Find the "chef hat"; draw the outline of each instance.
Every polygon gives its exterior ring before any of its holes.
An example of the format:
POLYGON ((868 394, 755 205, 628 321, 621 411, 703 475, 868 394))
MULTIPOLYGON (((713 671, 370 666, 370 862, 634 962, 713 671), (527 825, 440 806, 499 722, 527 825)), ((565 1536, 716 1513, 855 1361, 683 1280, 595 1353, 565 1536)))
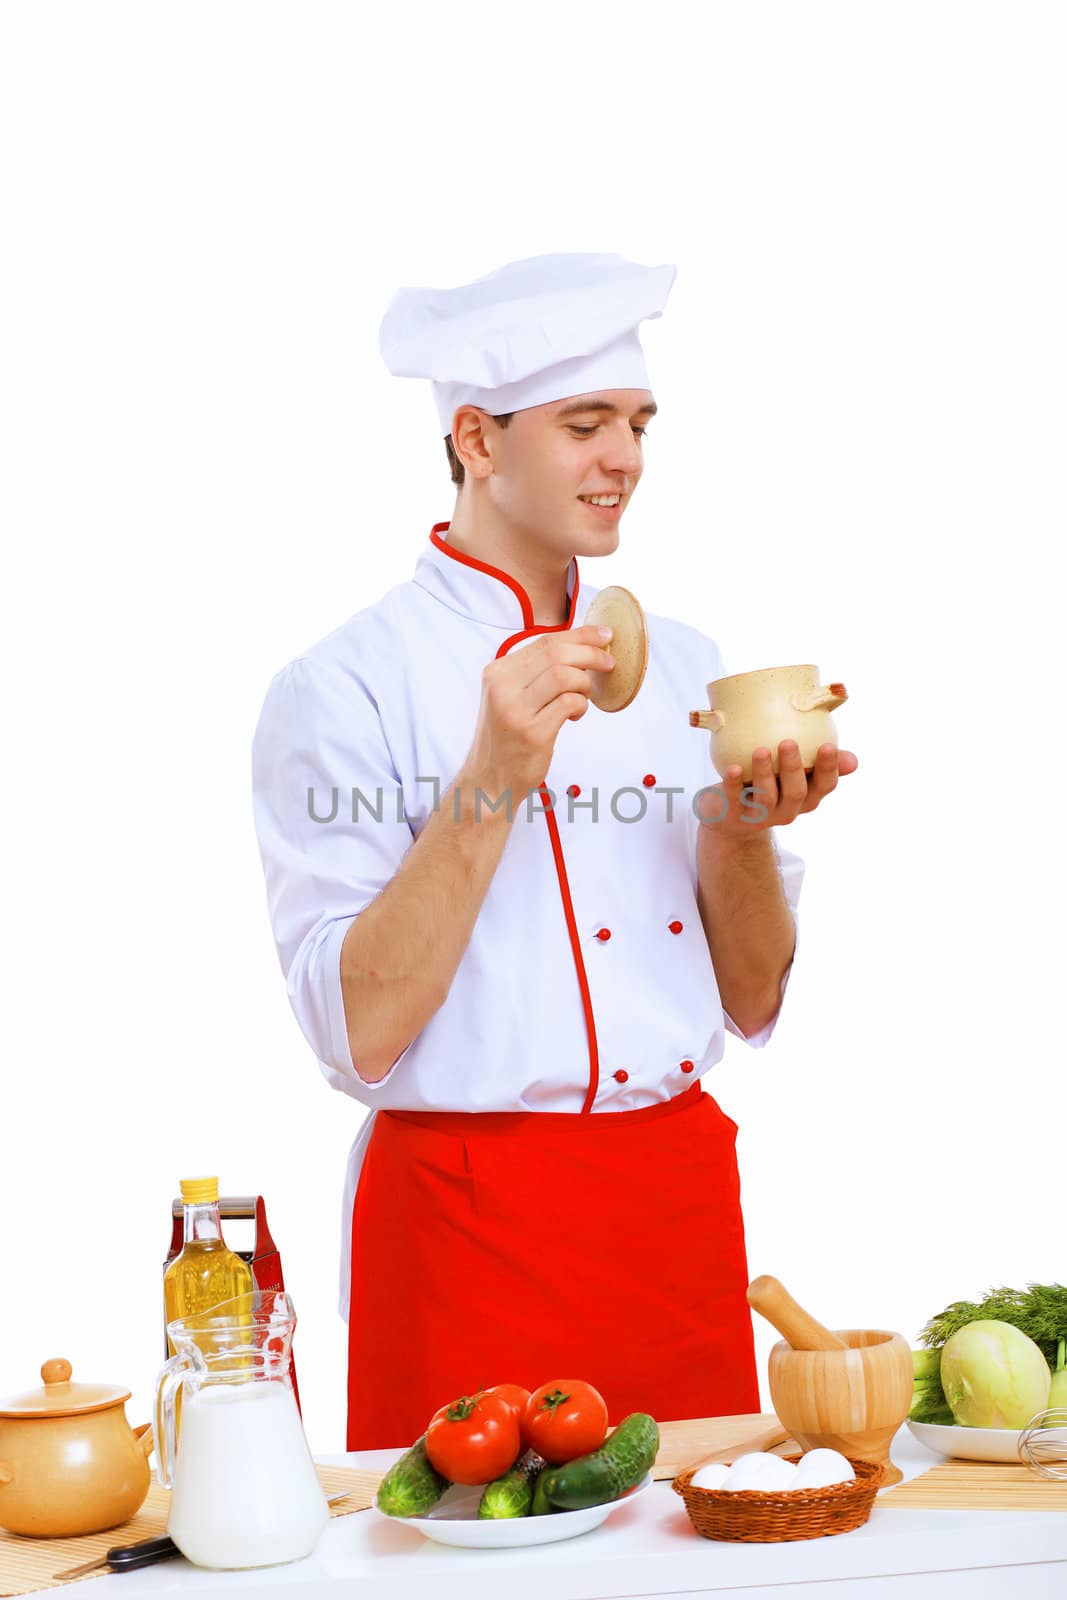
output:
POLYGON ((675 265, 643 266, 615 254, 555 253, 515 261, 469 284, 449 289, 403 288, 396 292, 381 322, 380 351, 393 376, 430 378, 443 435, 450 434, 456 408, 471 403, 494 416, 605 388, 650 388, 637 328, 643 319, 660 317, 677 272, 675 265))

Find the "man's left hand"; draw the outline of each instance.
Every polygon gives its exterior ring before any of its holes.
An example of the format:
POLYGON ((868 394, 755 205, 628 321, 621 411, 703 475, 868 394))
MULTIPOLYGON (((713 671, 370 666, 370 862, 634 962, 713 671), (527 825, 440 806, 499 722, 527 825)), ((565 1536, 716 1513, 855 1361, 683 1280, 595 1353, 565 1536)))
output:
POLYGON ((779 742, 779 774, 775 776, 770 750, 762 746, 753 752, 751 785, 743 784, 741 765, 729 766, 721 782, 702 795, 698 809, 701 818, 722 842, 749 839, 770 828, 787 825, 800 815, 814 810, 836 787, 839 779, 857 771, 859 761, 853 753, 830 744, 820 745, 811 777, 805 773, 797 741, 787 740, 779 742))

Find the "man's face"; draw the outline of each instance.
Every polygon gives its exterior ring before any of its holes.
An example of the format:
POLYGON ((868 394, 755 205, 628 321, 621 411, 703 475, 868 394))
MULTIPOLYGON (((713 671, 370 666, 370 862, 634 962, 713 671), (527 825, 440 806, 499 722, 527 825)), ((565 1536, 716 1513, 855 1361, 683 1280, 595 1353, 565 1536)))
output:
POLYGON ((603 390, 517 411, 506 428, 487 422, 495 469, 487 482, 494 505, 515 529, 530 533, 531 539, 560 557, 609 554, 617 548, 619 522, 643 472, 643 431, 657 408, 649 390, 603 390), (601 508, 586 501, 591 497, 619 497, 614 507, 601 508))

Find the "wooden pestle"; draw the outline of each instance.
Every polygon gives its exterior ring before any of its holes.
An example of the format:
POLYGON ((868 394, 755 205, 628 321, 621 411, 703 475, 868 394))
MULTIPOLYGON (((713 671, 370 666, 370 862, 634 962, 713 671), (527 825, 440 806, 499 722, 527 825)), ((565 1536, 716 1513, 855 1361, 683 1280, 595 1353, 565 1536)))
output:
POLYGON ((795 1350, 844 1350, 848 1348, 845 1342, 819 1322, 797 1303, 777 1278, 763 1274, 751 1281, 747 1291, 748 1303, 777 1329, 795 1350))

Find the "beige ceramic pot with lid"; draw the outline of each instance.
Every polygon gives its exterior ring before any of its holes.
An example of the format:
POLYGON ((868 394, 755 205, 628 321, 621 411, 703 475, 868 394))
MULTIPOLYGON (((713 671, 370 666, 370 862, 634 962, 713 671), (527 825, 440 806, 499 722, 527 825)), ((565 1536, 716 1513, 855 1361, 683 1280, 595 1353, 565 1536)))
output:
POLYGON ((0 1401, 0 1527, 18 1534, 40 1537, 65 1537, 102 1531, 125 1522, 137 1512, 147 1496, 150 1479, 148 1460, 153 1442, 149 1424, 133 1430, 123 1408, 131 1392, 110 1384, 73 1383, 70 1362, 53 1358, 41 1367, 42 1387, 0 1401))

